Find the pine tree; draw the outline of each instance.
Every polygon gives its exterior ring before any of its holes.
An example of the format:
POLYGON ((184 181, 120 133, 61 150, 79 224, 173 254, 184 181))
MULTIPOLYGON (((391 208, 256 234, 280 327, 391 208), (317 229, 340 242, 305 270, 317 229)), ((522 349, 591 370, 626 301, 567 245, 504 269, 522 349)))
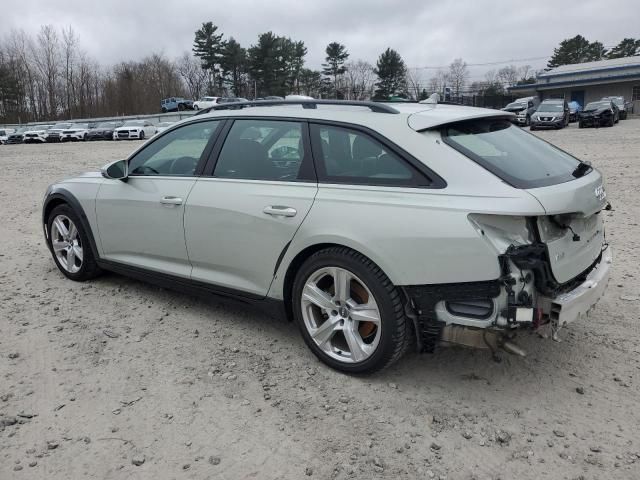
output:
MULTIPOLYGON (((209 92, 211 95, 219 68, 223 49, 222 34, 216 34, 218 27, 211 22, 207 22, 202 24, 201 28, 195 32, 195 36, 193 48, 193 52, 195 56, 201 59, 203 69, 209 73, 209 92)), ((222 79, 220 78, 220 85, 222 79)))
POLYGON ((625 38, 617 45, 611 49, 607 56, 608 59, 627 57, 640 55, 640 39, 637 40, 633 38, 625 38))
POLYGON ((325 48, 326 55, 325 59, 326 63, 322 64, 323 69, 322 74, 333 77, 335 94, 336 98, 338 97, 338 76, 344 74, 346 70, 344 65, 349 56, 345 46, 337 42, 332 42, 325 48))
POLYGON ((580 35, 576 35, 575 37, 563 40, 558 47, 554 49, 554 53, 547 65, 550 69, 561 65, 574 64, 600 60, 605 58, 606 50, 601 42, 590 42, 585 38, 580 35))
POLYGON ((375 97, 381 99, 385 100, 394 95, 407 96, 407 87, 406 76, 407 72, 405 64, 398 52, 388 47, 387 50, 380 55, 377 61, 375 72, 378 77, 378 81, 376 85, 375 97))

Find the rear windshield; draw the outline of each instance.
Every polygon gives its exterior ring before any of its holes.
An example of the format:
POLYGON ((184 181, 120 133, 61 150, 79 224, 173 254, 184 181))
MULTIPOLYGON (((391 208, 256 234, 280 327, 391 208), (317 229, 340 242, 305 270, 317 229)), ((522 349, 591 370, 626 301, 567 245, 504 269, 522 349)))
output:
POLYGON ((447 126, 442 131, 443 141, 516 188, 532 188, 548 186, 569 181, 574 179, 573 173, 581 162, 568 154, 533 135, 513 125, 508 120, 490 119, 458 122, 447 126))

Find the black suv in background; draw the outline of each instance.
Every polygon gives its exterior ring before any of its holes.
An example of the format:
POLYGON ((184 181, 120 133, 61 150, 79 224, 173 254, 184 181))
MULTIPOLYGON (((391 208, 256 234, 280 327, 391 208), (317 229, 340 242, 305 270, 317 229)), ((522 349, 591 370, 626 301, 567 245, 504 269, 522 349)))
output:
POLYGON ((579 113, 579 128, 582 128, 590 126, 598 127, 603 126, 612 126, 619 121, 620 110, 612 100, 607 99, 604 100, 588 103, 585 107, 583 111, 579 113))
POLYGON ((563 128, 569 124, 570 114, 570 110, 567 101, 562 99, 548 99, 541 102, 536 111, 531 117, 530 125, 531 130, 535 130, 538 128, 554 128, 559 129, 563 128))

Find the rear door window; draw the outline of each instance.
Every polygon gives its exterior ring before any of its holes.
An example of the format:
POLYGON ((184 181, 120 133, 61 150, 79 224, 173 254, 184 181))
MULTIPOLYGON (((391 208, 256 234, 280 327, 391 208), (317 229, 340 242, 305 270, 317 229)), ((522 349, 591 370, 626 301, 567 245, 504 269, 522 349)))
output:
POLYGON ((364 132, 346 127, 312 124, 312 138, 319 178, 326 183, 340 183, 357 184, 411 186, 427 185, 431 182, 423 176, 407 162, 376 139, 364 132))

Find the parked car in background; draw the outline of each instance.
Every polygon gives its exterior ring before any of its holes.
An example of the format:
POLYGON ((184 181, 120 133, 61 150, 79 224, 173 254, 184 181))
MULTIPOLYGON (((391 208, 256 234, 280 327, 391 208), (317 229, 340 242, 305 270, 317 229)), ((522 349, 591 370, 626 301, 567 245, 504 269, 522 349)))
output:
POLYGON ((96 127, 90 129, 87 135, 87 140, 113 140, 114 134, 114 130, 124 124, 120 121, 113 121, 111 122, 102 122, 96 125, 96 127))
POLYGON ((183 98, 179 97, 172 97, 165 99, 161 100, 161 109, 162 113, 176 111, 193 110, 194 108, 192 100, 187 100, 183 98))
POLYGON ((51 125, 38 125, 32 127, 24 132, 24 136, 23 143, 46 143, 46 135, 49 128, 51 128, 51 125))
POLYGON ((619 111, 619 119, 624 120, 627 118, 628 114, 632 112, 633 102, 626 102, 623 96, 609 96, 607 97, 603 97, 601 100, 605 101, 608 100, 612 101, 617 107, 619 111))
POLYGON ((610 100, 603 100, 600 101, 588 103, 584 109, 579 115, 579 128, 589 127, 612 126, 619 121, 619 111, 615 104, 610 100))
POLYGON ((4 144, 7 140, 9 135, 13 134, 16 130, 12 128, 0 128, 0 144, 4 144))
POLYGON ((540 99, 536 95, 531 97, 526 97, 515 100, 501 110, 516 114, 512 121, 512 122, 519 125, 528 126, 530 125, 531 117, 536 110, 540 103, 540 99))
POLYGON ((66 130, 72 127, 72 124, 68 122, 64 122, 62 123, 58 123, 52 126, 47 132, 45 136, 46 142, 59 142, 61 138, 62 131, 66 130))
POLYGON ((221 97, 211 96, 206 96, 202 97, 193 103, 193 106, 194 110, 198 110, 208 108, 216 104, 218 100, 221 97))
POLYGON ((122 126, 115 129, 114 132, 114 140, 138 139, 141 140, 148 138, 156 134, 156 127, 150 122, 146 120, 127 120, 122 126))
POLYGON ((579 112, 583 110, 582 106, 579 102, 575 101, 570 101, 572 102, 568 102, 569 110, 569 120, 570 122, 574 122, 578 120, 578 116, 579 112))
POLYGON ((89 129, 89 123, 73 123, 70 127, 62 131, 60 137, 60 141, 64 142, 67 141, 86 141, 88 137, 89 129))
POLYGON ((7 136, 7 141, 6 139, 5 144, 19 144, 23 143, 24 139, 24 134, 27 130, 29 128, 25 127, 21 127, 16 130, 7 136))
POLYGON ((306 101, 284 106, 233 105, 189 118, 139 147, 128 158, 109 163, 103 169, 50 185, 46 192, 42 212, 43 233, 54 263, 69 280, 86 281, 106 270, 209 296, 219 294, 283 311, 297 324, 307 345, 325 364, 348 373, 371 372, 393 364, 411 347, 430 352, 445 343, 524 352, 511 341, 517 329, 536 331, 545 324, 554 331, 570 322, 585 318, 606 290, 611 266, 611 250, 605 240, 605 209, 608 203, 600 171, 512 124, 506 112, 464 106, 374 103, 306 101))
POLYGON ((535 130, 539 128, 555 128, 559 129, 563 128, 569 124, 569 107, 567 102, 562 99, 549 99, 541 102, 536 111, 531 117, 531 130, 535 130))
POLYGON ((158 133, 162 132, 168 128, 176 122, 159 122, 161 123, 156 124, 156 133, 158 133))

